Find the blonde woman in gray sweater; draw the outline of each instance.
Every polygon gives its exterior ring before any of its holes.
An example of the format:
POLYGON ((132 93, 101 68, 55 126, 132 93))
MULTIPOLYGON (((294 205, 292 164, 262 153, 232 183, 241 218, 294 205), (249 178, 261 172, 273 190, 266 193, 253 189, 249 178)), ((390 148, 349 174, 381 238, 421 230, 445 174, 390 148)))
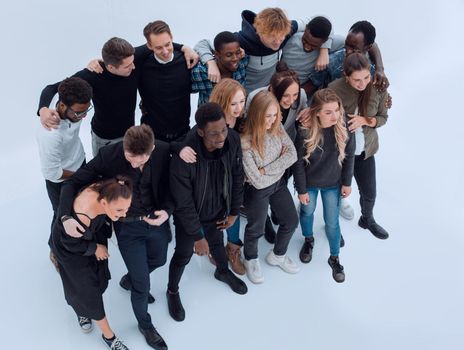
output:
POLYGON ((298 224, 298 218, 294 203, 283 176, 286 169, 290 167, 297 159, 296 151, 292 141, 282 126, 279 103, 271 92, 261 91, 255 96, 251 102, 241 138, 244 170, 246 179, 244 191, 244 206, 248 221, 245 229, 244 240, 244 247, 245 265, 248 278, 254 283, 263 283, 264 279, 258 258, 258 240, 263 235, 269 204, 280 224, 277 233, 274 247, 266 257, 267 263, 273 266, 278 266, 288 273, 297 273, 300 269, 286 254, 289 242, 298 224))

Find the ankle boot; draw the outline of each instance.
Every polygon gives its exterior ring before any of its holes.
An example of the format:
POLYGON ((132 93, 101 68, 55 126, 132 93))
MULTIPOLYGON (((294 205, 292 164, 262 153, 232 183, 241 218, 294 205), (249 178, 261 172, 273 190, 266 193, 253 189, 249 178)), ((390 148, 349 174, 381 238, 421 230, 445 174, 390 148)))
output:
POLYGON ((236 274, 241 275, 245 275, 246 270, 241 258, 241 246, 228 242, 225 248, 226 254, 228 259, 230 263, 231 268, 236 274))

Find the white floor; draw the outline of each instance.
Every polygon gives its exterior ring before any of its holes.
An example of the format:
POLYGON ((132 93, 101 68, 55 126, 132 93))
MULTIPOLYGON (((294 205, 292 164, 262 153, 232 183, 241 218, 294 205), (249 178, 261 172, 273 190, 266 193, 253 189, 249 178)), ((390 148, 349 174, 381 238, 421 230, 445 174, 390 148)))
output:
MULTIPOLYGON (((149 21, 162 18, 170 24, 176 41, 192 46, 203 37, 213 38, 218 31, 239 29, 241 9, 248 8, 257 11, 267 6, 284 6, 292 19, 321 14, 330 15, 337 33, 345 34, 352 23, 362 19, 369 19, 377 28, 377 41, 381 49, 394 100, 388 124, 381 129, 381 148, 377 158, 378 201, 376 205, 376 219, 390 231, 390 239, 381 242, 353 222, 341 221, 346 246, 340 255, 346 271, 346 283, 335 284, 327 264, 328 246, 319 209, 315 226, 316 244, 313 261, 297 275, 288 275, 263 263, 266 283, 256 286, 248 282, 249 292, 244 296, 237 295, 213 278, 213 268, 205 258, 194 257, 182 278, 181 293, 187 316, 183 323, 174 322, 168 314, 164 293, 167 281, 167 267, 152 274, 152 291, 157 300, 149 309, 155 324, 172 350, 187 349, 459 349, 464 335, 464 268, 460 254, 464 241, 462 223, 464 208, 462 197, 464 162, 461 149, 463 122, 461 83, 463 78, 462 18, 464 7, 463 1, 395 1, 378 3, 359 0, 347 2, 268 1, 202 2, 167 2, 110 0, 69 2, 46 0, 38 2, 18 0, 3 2, 0 17, 1 48, 0 61, 1 72, 0 89, 3 127, 0 142, 0 200, 2 252, 0 256, 0 341, 4 349, 105 349, 97 330, 90 334, 81 334, 71 309, 65 303, 59 277, 49 263, 47 242, 51 209, 39 168, 34 131, 38 124, 35 114, 39 94, 45 84, 55 82, 81 69, 89 59, 98 56, 103 43, 112 36, 121 36, 136 44, 143 43, 142 28, 149 21)), ((105 296, 108 317, 114 329, 131 349, 149 349, 137 329, 128 294, 117 283, 125 269, 117 248, 111 244, 110 265, 113 277, 105 296)), ((298 229, 289 247, 289 255, 297 261, 302 238, 298 229)), ((89 119, 82 128, 82 138, 90 156, 89 119)), ((271 246, 263 241, 260 245, 261 259, 271 246)), ((351 199, 360 213, 355 192, 351 199)))

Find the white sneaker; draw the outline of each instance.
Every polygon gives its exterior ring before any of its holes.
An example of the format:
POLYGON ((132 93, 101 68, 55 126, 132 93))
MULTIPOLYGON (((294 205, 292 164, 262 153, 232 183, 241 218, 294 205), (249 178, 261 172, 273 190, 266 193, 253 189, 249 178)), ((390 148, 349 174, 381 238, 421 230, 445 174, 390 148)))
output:
POLYGON ((252 283, 259 284, 264 282, 264 277, 261 270, 260 264, 258 259, 256 259, 246 260, 245 258, 244 263, 245 267, 247 276, 248 278, 252 283))
POLYGON ((284 271, 291 274, 295 274, 299 272, 300 271, 300 267, 293 262, 287 255, 279 256, 275 255, 275 254, 272 249, 266 257, 266 261, 269 265, 274 266, 278 266, 284 271))
POLYGON ((340 216, 347 220, 352 220, 354 217, 354 210, 349 201, 347 198, 343 198, 341 199, 340 210, 340 216))

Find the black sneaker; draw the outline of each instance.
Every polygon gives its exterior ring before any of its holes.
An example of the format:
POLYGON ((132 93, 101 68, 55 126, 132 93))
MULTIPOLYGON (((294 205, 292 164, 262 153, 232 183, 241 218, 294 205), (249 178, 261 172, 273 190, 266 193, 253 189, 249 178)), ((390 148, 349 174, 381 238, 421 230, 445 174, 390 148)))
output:
POLYGON ((175 293, 171 293, 168 289, 166 293, 168 307, 169 313, 174 320, 179 321, 179 322, 184 320, 185 318, 185 311, 181 302, 179 292, 175 293))
POLYGON ((376 237, 383 240, 387 239, 389 236, 388 232, 378 224, 377 224, 373 218, 367 219, 362 216, 361 216, 358 222, 358 224, 361 228, 366 229, 367 229, 376 237))
POLYGON ((328 262, 328 263, 332 269, 332 274, 333 278, 336 282, 340 283, 344 282, 345 278, 344 268, 343 267, 340 263, 338 257, 329 257, 328 262))
POLYGON ((300 251, 299 257, 301 262, 304 263, 309 263, 312 259, 312 253, 314 246, 314 237, 306 237, 304 241, 304 243, 300 251))
POLYGON ((142 329, 139 324, 138 329, 144 336, 148 345, 157 350, 166 350, 168 349, 167 345, 164 340, 154 327, 153 327, 149 329, 142 329))
POLYGON ((345 245, 345 241, 343 237, 343 235, 341 235, 340 242, 340 247, 344 247, 345 245))
POLYGON ((228 269, 224 272, 220 272, 217 268, 214 274, 214 275, 216 279, 223 282, 229 286, 234 292, 241 295, 246 294, 248 290, 246 284, 242 280, 237 277, 228 269))
POLYGON ((118 338, 114 335, 112 339, 106 339, 102 333, 102 338, 106 345, 112 350, 129 350, 127 346, 125 346, 123 342, 118 338))
MULTIPOLYGON (((127 273, 121 279, 119 283, 120 286, 124 289, 128 291, 129 291, 132 289, 132 285, 127 273)), ((148 293, 148 301, 147 299, 148 304, 152 304, 156 301, 155 300, 154 296, 150 293, 148 293)))
POLYGON ((276 233, 274 229, 273 225, 269 216, 268 215, 266 220, 265 227, 265 232, 264 236, 267 242, 271 243, 269 244, 274 244, 275 242, 276 233))
POLYGON ((81 329, 84 333, 88 333, 92 331, 93 327, 92 320, 89 318, 81 316, 77 316, 78 318, 78 322, 81 329))

